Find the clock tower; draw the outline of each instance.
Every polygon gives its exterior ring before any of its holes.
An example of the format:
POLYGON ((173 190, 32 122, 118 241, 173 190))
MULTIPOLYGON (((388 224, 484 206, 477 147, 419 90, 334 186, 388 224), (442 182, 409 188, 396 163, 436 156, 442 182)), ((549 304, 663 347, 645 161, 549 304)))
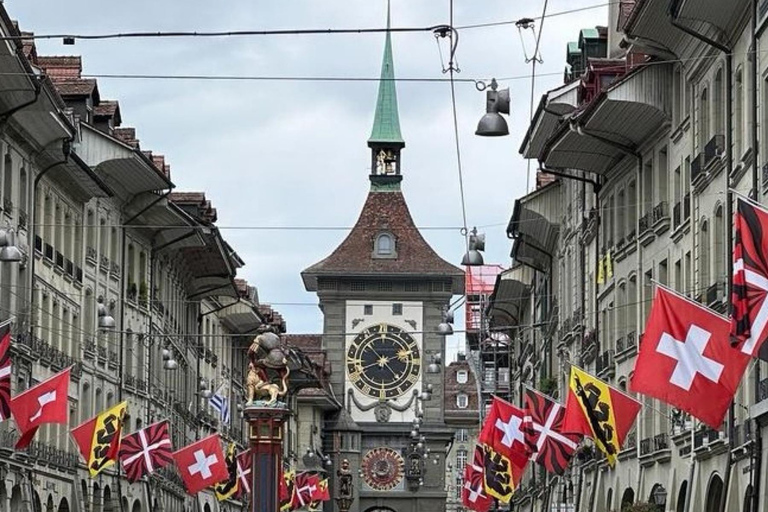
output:
MULTIPOLYGON (((317 293, 324 316, 323 345, 330 363, 332 388, 344 408, 327 419, 324 451, 334 455, 335 468, 348 458, 354 477, 354 501, 350 512, 436 512, 445 510, 445 454, 454 432, 445 425, 443 413, 443 369, 438 373, 427 373, 428 365, 436 356, 445 361, 444 337, 436 333, 443 309, 447 307, 453 295, 464 293, 464 271, 439 257, 422 236, 412 218, 400 186, 403 178, 401 155, 405 143, 400 131, 391 37, 387 31, 372 133, 367 143, 371 151, 370 189, 358 219, 346 238, 329 256, 301 272, 306 289, 317 293), (419 424, 419 435, 412 439, 413 424, 419 424)), ((334 500, 336 485, 331 480, 332 499, 325 510, 339 510, 334 500)))

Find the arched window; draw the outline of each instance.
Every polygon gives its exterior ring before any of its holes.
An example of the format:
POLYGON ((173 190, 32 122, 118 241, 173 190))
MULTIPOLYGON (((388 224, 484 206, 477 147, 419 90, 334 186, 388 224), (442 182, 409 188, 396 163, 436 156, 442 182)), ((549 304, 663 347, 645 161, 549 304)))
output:
POLYGON ((741 158, 744 152, 743 145, 744 117, 743 113, 744 89, 743 71, 740 67, 736 73, 734 81, 734 103, 733 110, 734 114, 733 135, 733 141, 734 161, 738 162, 741 158))
POLYGON ((684 480, 681 484, 678 494, 675 508, 676 512, 685 512, 685 504, 687 493, 687 480, 684 480))
POLYGON ((391 233, 381 233, 376 236, 373 254, 377 258, 392 258, 396 257, 395 239, 391 233))
POLYGON ((708 223, 705 219, 701 222, 700 235, 699 258, 699 288, 698 293, 704 293, 709 285, 711 284, 709 255, 710 251, 710 239, 708 223))
POLYGON ((710 129, 709 96, 708 91, 705 87, 700 94, 699 103, 699 151, 702 153, 710 137, 710 129))
POLYGON ((716 134, 725 134, 724 116, 725 104, 724 99, 723 76, 723 71, 721 67, 717 72, 714 83, 713 99, 714 103, 714 128, 716 134))

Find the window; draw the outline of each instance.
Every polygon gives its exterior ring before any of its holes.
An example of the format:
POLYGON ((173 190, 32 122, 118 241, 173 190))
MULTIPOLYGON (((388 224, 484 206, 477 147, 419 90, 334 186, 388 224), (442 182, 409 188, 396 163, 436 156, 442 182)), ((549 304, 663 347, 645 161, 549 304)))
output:
POLYGON ((459 442, 467 442, 468 440, 468 430, 463 428, 459 429, 457 429, 456 434, 456 441, 459 442))
POLYGON ((461 393, 456 396, 457 407, 461 409, 466 409, 468 406, 468 396, 465 394, 461 393))
POLYGON ((395 316, 401 316, 403 313, 403 304, 401 303, 396 303, 392 304, 392 315, 395 316))
POLYGON ((710 117, 709 112, 709 101, 708 92, 706 88, 701 91, 699 107, 699 151, 703 152, 709 138, 710 127, 709 122, 710 117))
POLYGON ((465 370, 459 370, 456 375, 457 383, 464 384, 468 382, 468 372, 465 370))
POLYGON ((392 258, 396 257, 395 244, 395 240, 393 235, 389 233, 382 233, 376 236, 373 256, 376 258, 392 258))
POLYGON ((367 304, 365 305, 364 306, 364 315, 373 315, 373 305, 367 304))
POLYGON ((742 135, 744 130, 744 117, 743 113, 744 89, 743 70, 739 69, 736 74, 735 81, 735 94, 733 110, 734 110, 733 135, 733 153, 734 161, 737 162, 741 160, 743 153, 742 135))
POLYGON ((456 467, 459 471, 459 473, 463 474, 465 468, 467 463, 468 452, 464 449, 458 449, 456 457, 456 467))

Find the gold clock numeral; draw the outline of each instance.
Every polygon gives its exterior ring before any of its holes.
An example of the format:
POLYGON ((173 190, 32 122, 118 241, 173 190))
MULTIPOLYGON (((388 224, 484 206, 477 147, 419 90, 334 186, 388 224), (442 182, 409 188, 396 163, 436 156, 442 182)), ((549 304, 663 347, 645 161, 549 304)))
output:
POLYGON ((411 373, 406 380, 412 384, 416 384, 418 380, 418 374, 411 373))
POLYGON ((356 370, 349 373, 349 379, 353 382, 357 382, 361 377, 361 373, 357 370, 356 370))
POLYGON ((367 384, 364 383, 361 387, 360 389, 363 394, 369 394, 371 390, 371 387, 367 384))

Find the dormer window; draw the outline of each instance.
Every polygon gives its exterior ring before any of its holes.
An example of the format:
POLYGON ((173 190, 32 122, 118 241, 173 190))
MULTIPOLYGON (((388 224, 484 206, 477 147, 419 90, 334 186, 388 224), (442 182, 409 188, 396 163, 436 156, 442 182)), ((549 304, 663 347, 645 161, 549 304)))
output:
POLYGON ((389 259, 394 259, 397 257, 395 245, 395 238, 390 232, 385 232, 377 235, 375 239, 373 255, 374 258, 389 259))

